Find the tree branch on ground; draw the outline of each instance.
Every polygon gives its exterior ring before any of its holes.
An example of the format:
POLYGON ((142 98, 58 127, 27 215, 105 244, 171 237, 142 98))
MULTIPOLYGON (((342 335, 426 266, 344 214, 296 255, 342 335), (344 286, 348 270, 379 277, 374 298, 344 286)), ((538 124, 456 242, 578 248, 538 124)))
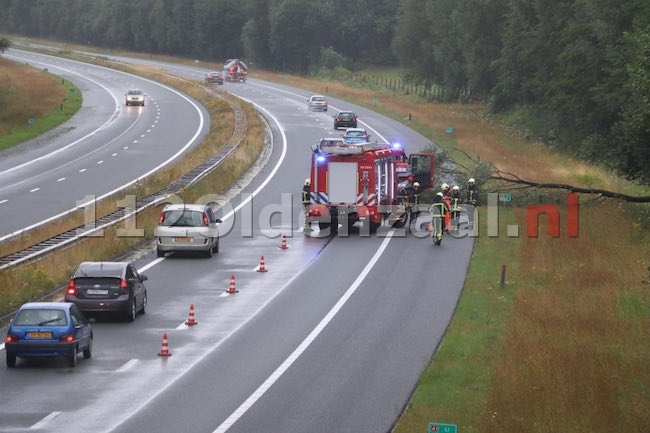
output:
POLYGON ((566 184, 558 183, 544 183, 531 181, 523 179, 516 175, 511 173, 496 170, 490 177, 490 179, 506 182, 520 186, 520 188, 533 188, 562 189, 571 192, 597 195, 601 197, 621 199, 627 202, 636 203, 650 203, 650 196, 633 196, 626 194, 595 188, 584 188, 566 184))

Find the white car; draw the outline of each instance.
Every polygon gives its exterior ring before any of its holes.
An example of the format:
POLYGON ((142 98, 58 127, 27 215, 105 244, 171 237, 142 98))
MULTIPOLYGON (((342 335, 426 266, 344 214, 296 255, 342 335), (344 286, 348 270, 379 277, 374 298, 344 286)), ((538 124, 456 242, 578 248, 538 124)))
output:
POLYGON ((219 233, 218 224, 223 221, 216 217, 214 211, 210 205, 199 205, 169 204, 164 207, 159 219, 159 224, 154 230, 154 236, 156 240, 157 257, 164 257, 167 252, 200 252, 210 257, 215 253, 219 253, 219 233))
POLYGON ((144 94, 141 90, 137 89, 131 89, 127 91, 126 96, 125 102, 126 106, 133 105, 145 106, 145 98, 144 94))
POLYGON ((326 97, 323 95, 312 95, 308 100, 308 104, 309 110, 314 111, 328 111, 328 103, 326 97))

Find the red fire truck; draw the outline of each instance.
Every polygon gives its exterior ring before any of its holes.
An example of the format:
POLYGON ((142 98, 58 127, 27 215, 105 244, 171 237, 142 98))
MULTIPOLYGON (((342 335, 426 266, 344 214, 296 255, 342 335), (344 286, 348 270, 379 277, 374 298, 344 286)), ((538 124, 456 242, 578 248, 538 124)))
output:
POLYGON ((333 140, 321 140, 321 144, 314 146, 312 150, 310 198, 311 203, 307 216, 308 222, 317 222, 321 231, 331 228, 332 232, 338 231, 339 223, 347 229, 357 222, 361 222, 363 229, 372 232, 385 222, 392 227, 402 227, 407 223, 409 216, 409 192, 413 183, 419 182, 421 192, 433 187, 434 158, 432 154, 406 154, 402 146, 396 143, 379 145, 370 143, 348 144, 333 140))

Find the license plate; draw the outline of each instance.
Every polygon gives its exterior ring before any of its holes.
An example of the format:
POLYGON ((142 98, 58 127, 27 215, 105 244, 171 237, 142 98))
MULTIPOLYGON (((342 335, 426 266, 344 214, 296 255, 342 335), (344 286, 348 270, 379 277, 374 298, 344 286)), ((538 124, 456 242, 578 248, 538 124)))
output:
POLYGON ((183 243, 187 243, 192 242, 192 239, 189 237, 176 237, 175 240, 175 242, 183 243))
POLYGON ((107 289, 87 289, 86 293, 90 295, 107 295, 109 292, 109 290, 107 289))
POLYGON ((41 339, 50 338, 52 337, 52 333, 50 332, 29 332, 28 334, 30 338, 39 338, 41 339))

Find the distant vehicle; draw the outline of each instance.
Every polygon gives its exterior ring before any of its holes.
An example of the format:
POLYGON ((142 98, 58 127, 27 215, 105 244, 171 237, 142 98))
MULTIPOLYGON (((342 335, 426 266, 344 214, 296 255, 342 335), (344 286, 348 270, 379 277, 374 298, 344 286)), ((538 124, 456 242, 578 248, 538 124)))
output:
POLYGON ((206 83, 210 83, 222 85, 224 82, 224 78, 223 73, 219 72, 208 72, 205 77, 205 81, 206 83))
POLYGON ((145 98, 144 94, 141 90, 137 89, 129 89, 126 94, 126 98, 125 102, 126 106, 134 105, 145 106, 145 98))
POLYGON ((145 313, 147 304, 147 291, 144 283, 148 278, 144 275, 140 275, 134 265, 129 262, 82 262, 69 281, 65 296, 65 301, 75 304, 83 313, 100 313, 105 312, 122 314, 128 321, 134 321, 138 312, 145 313))
POLYGON ((370 137, 366 130, 362 128, 348 128, 343 135, 343 139, 346 144, 352 144, 365 143, 369 142, 370 137))
POLYGON ((11 368, 15 367, 17 358, 66 358, 69 366, 73 367, 77 365, 77 356, 81 351, 87 360, 92 354, 93 331, 90 323, 74 304, 63 302, 33 302, 22 305, 8 326, 5 342, 6 360, 7 367, 11 368))
POLYGON ((328 103, 326 97, 323 95, 312 95, 308 100, 308 108, 312 111, 328 111, 328 103))
POLYGON ((355 113, 351 111, 341 111, 334 117, 334 130, 342 127, 347 128, 357 128, 358 124, 357 123, 357 118, 355 113))
POLYGON ((248 67, 245 63, 238 59, 228 59, 224 66, 223 71, 225 76, 225 80, 231 82, 245 82, 247 78, 248 71, 248 67))
POLYGON ((219 253, 219 230, 218 226, 222 221, 215 214, 210 205, 200 205, 170 204, 164 207, 159 219, 159 224, 154 230, 154 236, 156 240, 158 257, 164 257, 167 252, 200 252, 210 257, 215 253, 219 253))

